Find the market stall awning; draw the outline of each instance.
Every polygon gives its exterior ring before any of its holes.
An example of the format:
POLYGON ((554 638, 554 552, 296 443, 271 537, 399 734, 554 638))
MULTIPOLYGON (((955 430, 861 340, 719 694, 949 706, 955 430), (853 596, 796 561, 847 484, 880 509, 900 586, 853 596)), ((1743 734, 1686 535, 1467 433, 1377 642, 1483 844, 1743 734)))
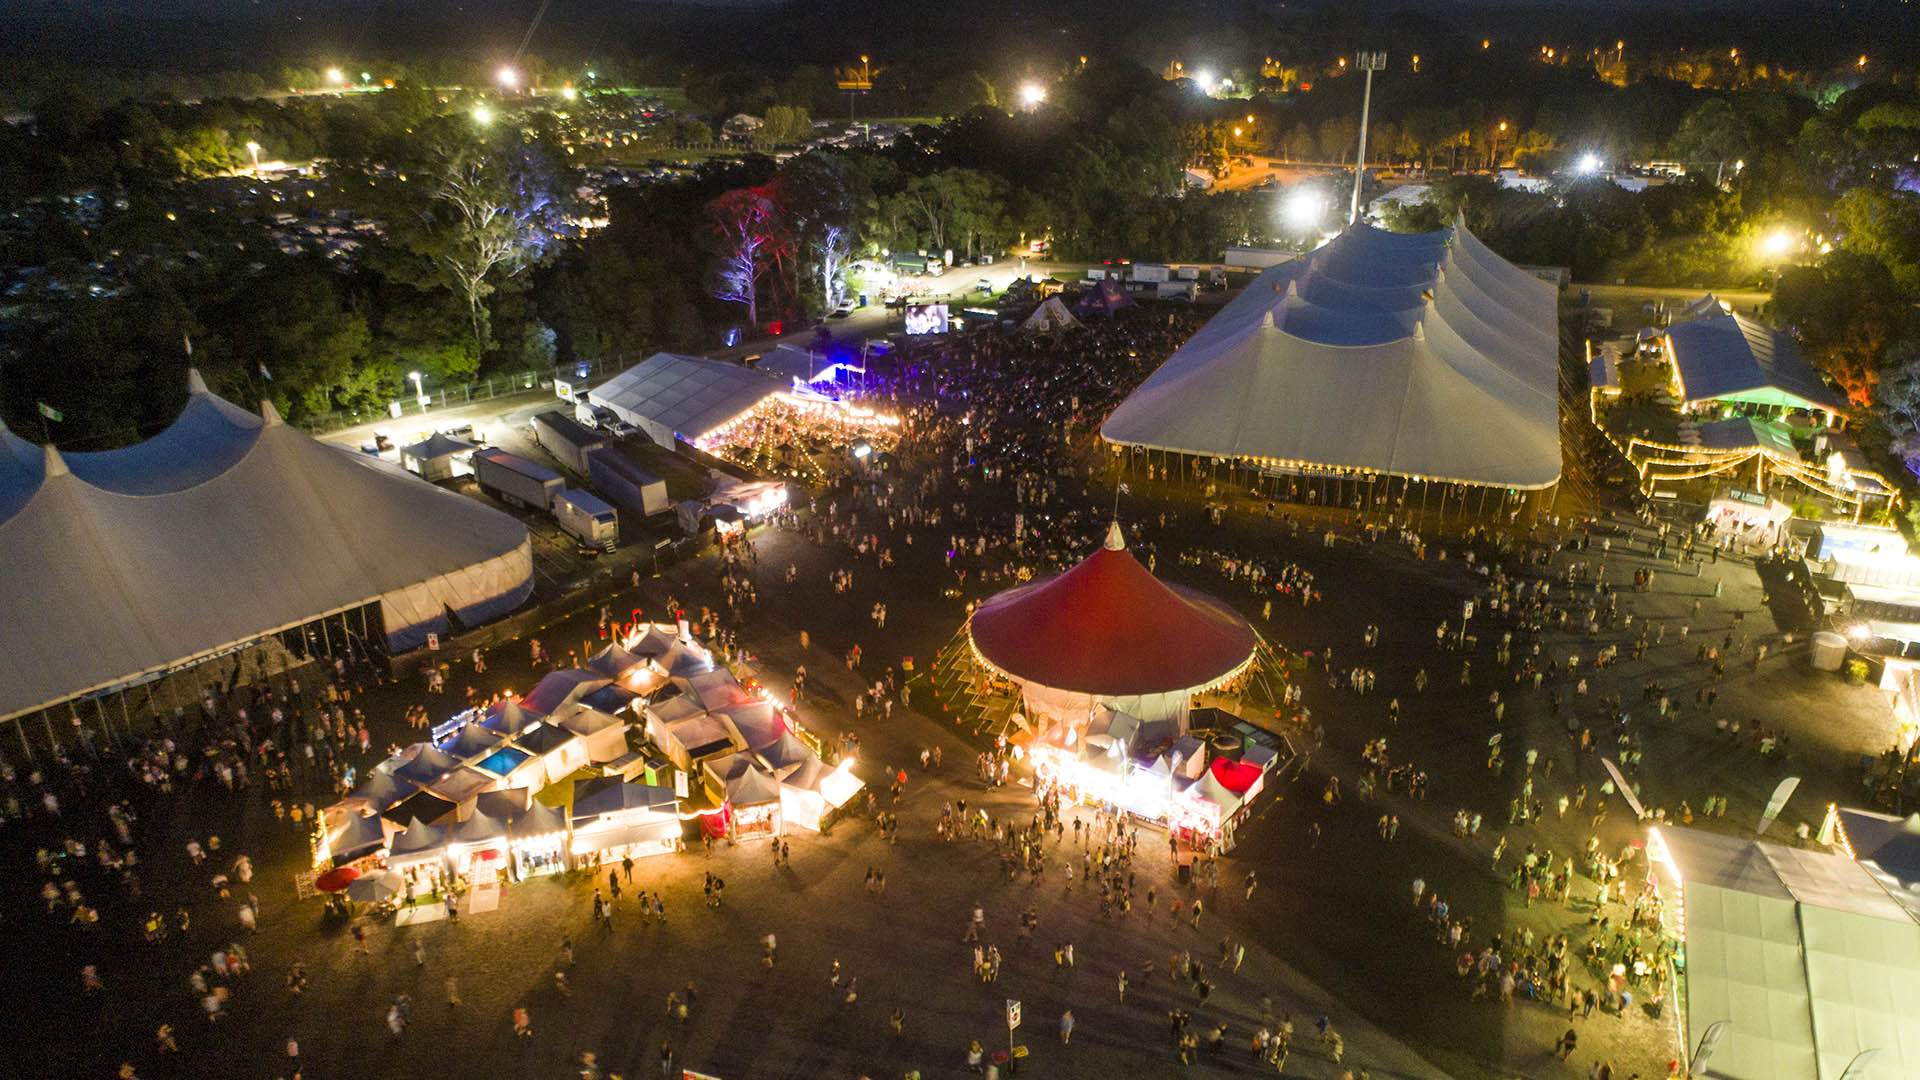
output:
POLYGON ((507 698, 488 706, 479 723, 489 730, 508 736, 513 736, 540 721, 542 715, 526 710, 517 698, 507 698))
POLYGON ((430 791, 422 790, 383 812, 382 816, 398 825, 413 821, 438 822, 457 811, 456 804, 430 791))
POLYGON ((1241 670, 1255 654, 1255 635, 1247 622, 1222 601, 1159 581, 1127 551, 1120 526, 1114 523, 1103 547, 1063 574, 998 594, 981 603, 968 624, 974 648, 986 663, 1012 677, 1053 688, 1096 695, 1152 694, 1208 686, 1241 670))
POLYGON ((448 830, 441 826, 429 824, 417 818, 411 820, 405 829, 394 837, 389 846, 390 856, 397 857, 420 855, 444 847, 448 840, 448 830))
POLYGON ((458 759, 430 743, 423 742, 413 744, 403 752, 409 759, 393 771, 395 776, 418 785, 429 785, 460 764, 458 759))

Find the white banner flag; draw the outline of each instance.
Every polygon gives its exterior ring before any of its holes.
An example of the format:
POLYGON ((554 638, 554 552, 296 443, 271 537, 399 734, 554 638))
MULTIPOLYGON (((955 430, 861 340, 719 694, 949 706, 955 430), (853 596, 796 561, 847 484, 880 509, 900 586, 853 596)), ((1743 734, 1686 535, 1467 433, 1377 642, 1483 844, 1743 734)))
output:
POLYGON ((1623 797, 1638 819, 1644 819, 1646 815, 1642 805, 1615 763, 1610 759, 1602 759, 1602 763, 1614 782, 1619 794, 1623 797))
POLYGON ((1764 835, 1768 828, 1781 813, 1800 781, 1798 776, 1783 779, 1773 793, 1758 823, 1756 835, 1764 835))

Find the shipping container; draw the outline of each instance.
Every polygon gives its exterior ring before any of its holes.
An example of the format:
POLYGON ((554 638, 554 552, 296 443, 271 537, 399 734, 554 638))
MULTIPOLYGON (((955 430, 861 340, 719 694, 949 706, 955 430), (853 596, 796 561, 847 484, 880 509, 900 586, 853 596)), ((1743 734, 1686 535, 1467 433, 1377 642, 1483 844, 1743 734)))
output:
POLYGON ((552 500, 564 487, 564 478, 552 470, 497 448, 476 450, 471 458, 476 479, 483 490, 512 505, 543 512, 550 512, 552 500))
POLYGON ((1226 249, 1222 260, 1228 267, 1263 269, 1283 263, 1295 258, 1295 253, 1279 249, 1244 247, 1237 246, 1226 249))
POLYGON ((1169 267, 1163 264, 1135 263, 1132 268, 1131 279, 1138 282, 1154 283, 1167 282, 1171 276, 1171 271, 1169 267))
POLYGON ((576 489, 565 489, 554 496, 552 507, 555 519, 563 530, 585 545, 607 551, 613 550, 618 545, 619 529, 617 513, 613 507, 590 492, 576 489))
POLYGON ((616 505, 645 517, 671 510, 665 482, 628 458, 618 447, 609 445, 597 448, 587 453, 588 476, 595 491, 616 505))
POLYGON ((1171 282, 1160 282, 1155 285, 1155 296, 1160 299, 1192 302, 1196 299, 1198 288, 1196 281, 1173 281, 1171 282))
POLYGON ((595 432, 557 410, 550 410, 534 415, 531 424, 536 441, 568 469, 581 476, 587 475, 586 453, 607 444, 607 437, 595 432))

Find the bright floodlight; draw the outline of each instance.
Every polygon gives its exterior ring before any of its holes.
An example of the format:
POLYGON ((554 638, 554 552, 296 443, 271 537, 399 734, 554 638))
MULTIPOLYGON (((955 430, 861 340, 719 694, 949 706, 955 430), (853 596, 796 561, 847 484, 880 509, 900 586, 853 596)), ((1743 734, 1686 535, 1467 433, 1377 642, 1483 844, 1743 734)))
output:
POLYGON ((1215 77, 1210 71, 1203 69, 1193 73, 1193 79, 1196 85, 1202 92, 1211 93, 1215 85, 1215 77))
POLYGON ((1604 163, 1598 154, 1591 152, 1587 152, 1580 157, 1576 163, 1576 172, 1582 175, 1594 175, 1601 171, 1604 163))
POLYGON ((337 67, 329 67, 325 73, 325 77, 328 83, 337 86, 342 85, 346 82, 346 77, 344 71, 337 67))
POLYGON ((578 91, 571 85, 562 87, 561 94, 565 100, 572 101, 576 99, 578 95, 578 91))
POLYGON ((1301 231, 1311 230, 1319 224, 1325 209, 1325 197, 1317 190, 1301 187, 1288 194, 1283 206, 1283 215, 1285 222, 1290 228, 1301 231))
POLYGON ((491 123, 495 117, 492 111, 487 105, 476 105, 472 111, 472 115, 475 122, 483 126, 491 123))
POLYGON ((496 72, 496 80, 502 87, 510 90, 517 89, 520 83, 520 74, 511 66, 503 66, 496 72))
POLYGON ((1786 228, 1776 228, 1765 235, 1762 241, 1762 247, 1766 254, 1776 257, 1785 256, 1792 250, 1794 243, 1794 236, 1786 228))
POLYGON ((1039 83, 1028 82, 1021 85, 1019 89, 1019 99, 1024 106, 1030 109, 1036 107, 1045 101, 1047 97, 1047 89, 1039 83))

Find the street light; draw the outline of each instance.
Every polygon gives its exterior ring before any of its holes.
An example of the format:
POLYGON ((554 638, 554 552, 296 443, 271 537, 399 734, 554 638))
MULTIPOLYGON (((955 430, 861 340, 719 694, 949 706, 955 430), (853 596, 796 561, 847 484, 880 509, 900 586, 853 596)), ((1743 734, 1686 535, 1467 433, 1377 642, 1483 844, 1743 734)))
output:
POLYGON ((1203 69, 1194 73, 1193 79, 1198 89, 1210 95, 1215 85, 1215 77, 1210 71, 1203 69))
POLYGON ((1303 233, 1310 232, 1318 226, 1325 211, 1326 199, 1318 190, 1302 186, 1289 193, 1282 207, 1283 220, 1289 228, 1303 233))
POLYGON ((416 393, 416 400, 423 409, 430 403, 430 398, 424 393, 422 373, 416 370, 408 372, 408 377, 414 382, 416 393))
POLYGON ((484 126, 491 124, 494 118, 493 112, 486 104, 479 104, 472 109, 472 117, 477 124, 484 126))
POLYGON ((1020 86, 1018 92, 1019 100, 1024 107, 1030 110, 1036 108, 1047 99, 1047 89, 1042 85, 1036 82, 1029 81, 1020 86))
POLYGON ((262 146, 256 141, 250 140, 245 143, 245 148, 248 152, 251 158, 253 171, 257 175, 259 171, 259 154, 262 146))
POLYGON ((325 73, 325 77, 328 83, 334 86, 344 86, 346 79, 344 71, 338 67, 329 67, 325 73))
POLYGON ((1772 258, 1783 258, 1793 250, 1795 239, 1791 232, 1783 227, 1772 229, 1763 237, 1761 243, 1763 252, 1772 258))
POLYGON ((520 85, 520 75, 511 65, 502 65, 495 74, 496 82, 504 89, 510 91, 518 89, 520 85))
POLYGON ((1596 153, 1590 151, 1581 155, 1575 165, 1575 170, 1579 175, 1590 176, 1598 174, 1603 167, 1604 163, 1600 156, 1596 153))
POLYGON ((577 99, 578 95, 578 91, 570 84, 561 87, 561 96, 568 101, 573 101, 577 99))

